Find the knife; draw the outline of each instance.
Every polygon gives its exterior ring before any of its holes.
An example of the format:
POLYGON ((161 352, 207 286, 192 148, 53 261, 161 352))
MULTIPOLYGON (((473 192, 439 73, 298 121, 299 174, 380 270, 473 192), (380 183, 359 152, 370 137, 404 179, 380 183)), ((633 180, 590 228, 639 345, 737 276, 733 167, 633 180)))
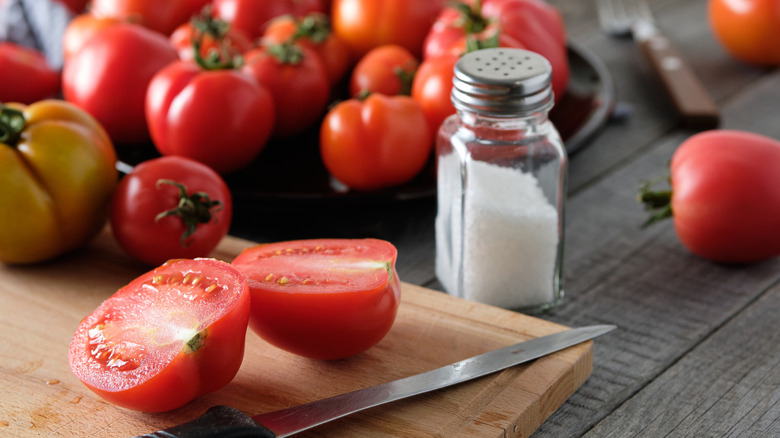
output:
POLYGON ((443 367, 386 383, 292 407, 256 415, 251 417, 236 409, 225 406, 215 406, 193 421, 135 438, 173 438, 240 437, 281 438, 369 408, 450 386, 521 364, 594 338, 615 329, 616 325, 594 325, 564 331, 522 342, 460 361, 443 367))

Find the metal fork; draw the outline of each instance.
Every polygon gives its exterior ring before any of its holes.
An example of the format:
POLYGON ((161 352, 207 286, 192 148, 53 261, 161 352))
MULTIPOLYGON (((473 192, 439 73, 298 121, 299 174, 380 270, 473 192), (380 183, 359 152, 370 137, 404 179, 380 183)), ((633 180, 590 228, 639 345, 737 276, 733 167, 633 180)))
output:
POLYGON ((671 98, 678 112, 684 126, 696 129, 712 129, 720 124, 720 112, 717 105, 683 56, 657 27, 649 7, 644 0, 596 0, 599 19, 602 29, 611 36, 620 37, 632 36, 660 78, 671 98))

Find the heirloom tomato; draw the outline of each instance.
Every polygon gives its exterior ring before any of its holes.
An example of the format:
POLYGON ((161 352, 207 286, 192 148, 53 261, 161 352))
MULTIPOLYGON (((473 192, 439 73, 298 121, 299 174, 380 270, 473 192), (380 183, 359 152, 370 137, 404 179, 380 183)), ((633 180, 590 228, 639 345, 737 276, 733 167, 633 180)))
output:
POLYGON ((90 39, 104 29, 125 22, 119 19, 111 17, 99 17, 90 13, 84 13, 74 17, 66 27, 62 37, 64 57, 66 61, 75 53, 90 39))
POLYGON ((313 239, 266 244, 247 248, 232 263, 246 276, 251 295, 251 315, 249 325, 255 333, 271 344, 290 352, 310 358, 330 360, 345 358, 363 352, 383 339, 393 325, 400 302, 401 284, 395 269, 397 250, 391 243, 376 239, 313 239))
POLYGON ((130 409, 151 412, 160 412, 175 409, 197 397, 224 387, 234 378, 242 363, 250 306, 246 280, 240 272, 228 263, 212 259, 180 259, 171 261, 138 277, 112 295, 81 321, 70 343, 69 361, 72 372, 91 390, 109 402, 130 409))
POLYGON ((329 19, 326 15, 319 13, 312 13, 304 17, 299 18, 288 15, 278 17, 270 22, 263 35, 263 44, 281 44, 287 42, 294 42, 302 46, 307 47, 317 53, 324 65, 331 84, 337 84, 345 75, 352 63, 350 51, 345 42, 332 32, 329 19))
POLYGON ((773 0, 710 0, 708 4, 708 16, 711 29, 719 41, 730 54, 741 61, 752 64, 766 66, 775 66, 780 65, 780 12, 780 2, 773 0))
POLYGON ((422 44, 430 28, 445 4, 445 0, 333 0, 331 14, 334 32, 348 44, 355 59, 360 58, 371 49, 386 44, 397 44, 404 47, 418 57, 422 55, 422 44))
POLYGON ((570 78, 570 70, 568 62, 566 32, 564 21, 558 9, 543 0, 477 0, 448 7, 442 12, 426 37, 424 49, 424 58, 428 59, 447 54, 461 55, 468 50, 494 46, 521 48, 535 52, 545 57, 552 65, 552 86, 557 101, 564 95, 570 78), (480 44, 469 46, 469 42, 481 41, 480 44))
POLYGON ((253 39, 261 37, 271 19, 285 15, 291 15, 295 17, 302 17, 313 12, 325 13, 326 9, 322 0, 213 0, 213 5, 216 16, 230 23, 233 27, 241 30, 253 39))
POLYGON ((365 100, 351 99, 339 103, 328 112, 321 126, 320 139, 320 153, 325 166, 332 176, 352 189, 361 190, 373 190, 396 186, 409 181, 421 172, 431 155, 433 140, 424 113, 418 104, 409 96, 387 96, 380 94, 370 94, 365 100))
POLYGON ((445 119, 456 112, 451 100, 452 81, 454 74, 454 68, 459 58, 458 56, 449 54, 431 58, 423 61, 418 68, 412 83, 412 97, 419 104, 425 115, 431 131, 435 134, 445 119))
POLYGON ((85 244, 105 225, 111 196, 117 181, 116 156, 111 140, 96 120, 75 106, 60 100, 43 100, 28 106, 10 104, 0 107, 0 218, 0 261, 8 263, 32 263, 47 260, 75 249, 85 244))
POLYGON ((28 104, 54 96, 60 89, 60 73, 49 65, 41 52, 34 49, 7 42, 0 42, 0 102, 15 102, 28 104))
POLYGON ((389 44, 376 47, 363 56, 352 71, 349 86, 350 95, 354 97, 363 92, 376 92, 388 95, 411 95, 411 86, 418 64, 417 59, 406 49, 397 45, 389 44))
POLYGON ((132 171, 120 180, 112 200, 110 216, 113 234, 122 248, 135 258, 149 265, 155 266, 174 258, 191 258, 207 256, 228 232, 232 217, 232 201, 229 188, 219 174, 206 165, 181 156, 166 156, 145 161, 135 166, 132 171))
POLYGON ((253 161, 266 145, 277 117, 271 93, 252 77, 236 69, 231 59, 202 63, 203 59, 196 55, 198 62, 178 61, 166 67, 154 76, 148 87, 146 102, 146 115, 154 145, 162 155, 176 155, 185 156, 207 164, 219 173, 225 174, 241 169, 253 161))
POLYGON ((166 36, 136 24, 123 23, 106 28, 84 43, 82 47, 66 61, 63 71, 63 93, 66 100, 84 109, 98 120, 116 143, 142 143, 150 139, 144 111, 146 91, 153 76, 161 69, 179 57, 166 36))
POLYGON ((179 25, 188 21, 191 16, 198 13, 208 2, 201 0, 91 0, 90 13, 102 17, 110 17, 122 20, 128 20, 139 24, 156 31, 166 36, 170 35, 179 25))
POLYGON ((274 137, 286 137, 299 133, 316 124, 326 110, 330 94, 330 84, 327 73, 321 59, 310 49, 295 43, 284 43, 265 46, 251 50, 245 54, 245 63, 241 70, 252 76, 272 93, 276 117, 273 133, 274 137))
POLYGON ((748 263, 770 258, 780 255, 780 231, 777 226, 780 221, 780 186, 777 179, 780 174, 780 141, 754 133, 730 130, 713 130, 693 135, 683 142, 674 153, 671 162, 671 192, 650 192, 646 186, 641 198, 649 208, 660 210, 651 220, 672 216, 676 233, 681 242, 693 253, 716 262, 733 263, 748 263))

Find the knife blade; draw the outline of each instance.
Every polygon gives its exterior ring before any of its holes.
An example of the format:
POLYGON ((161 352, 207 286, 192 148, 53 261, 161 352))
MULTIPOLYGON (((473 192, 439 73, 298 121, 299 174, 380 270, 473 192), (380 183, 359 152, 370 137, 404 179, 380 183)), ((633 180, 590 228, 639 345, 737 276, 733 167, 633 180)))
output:
POLYGON ((616 325, 594 325, 564 331, 522 342, 479 355, 432 370, 408 377, 301 405, 251 416, 236 409, 225 406, 214 406, 195 420, 163 430, 140 436, 135 438, 179 438, 236 437, 282 438, 357 412, 391 402, 454 385, 512 367, 587 341, 615 329, 616 325))

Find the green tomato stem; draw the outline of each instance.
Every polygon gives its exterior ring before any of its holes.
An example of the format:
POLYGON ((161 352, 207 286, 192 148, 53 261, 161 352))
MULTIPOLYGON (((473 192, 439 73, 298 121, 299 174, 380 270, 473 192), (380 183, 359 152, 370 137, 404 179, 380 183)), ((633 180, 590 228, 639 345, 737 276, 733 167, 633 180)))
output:
POLYGON ((198 225, 208 223, 213 219, 216 221, 214 214, 222 209, 222 203, 218 200, 211 200, 208 194, 204 192, 196 192, 190 195, 187 192, 186 187, 182 184, 171 180, 163 179, 159 179, 156 184, 158 190, 162 184, 173 185, 179 189, 179 202, 175 208, 159 213, 155 218, 156 222, 167 216, 179 216, 183 223, 185 229, 180 238, 180 243, 184 248, 189 245, 188 239, 196 230, 198 225))
POLYGON ((10 145, 15 145, 17 144, 26 125, 26 119, 21 111, 0 104, 0 142, 10 145))
POLYGON ((668 176, 663 178, 643 183, 640 188, 640 192, 638 196, 638 200, 645 205, 645 210, 651 212, 650 217, 643 223, 642 228, 645 228, 655 223, 674 216, 673 213, 671 203, 673 192, 671 189, 667 190, 652 191, 651 186, 660 181, 671 181, 668 176))

